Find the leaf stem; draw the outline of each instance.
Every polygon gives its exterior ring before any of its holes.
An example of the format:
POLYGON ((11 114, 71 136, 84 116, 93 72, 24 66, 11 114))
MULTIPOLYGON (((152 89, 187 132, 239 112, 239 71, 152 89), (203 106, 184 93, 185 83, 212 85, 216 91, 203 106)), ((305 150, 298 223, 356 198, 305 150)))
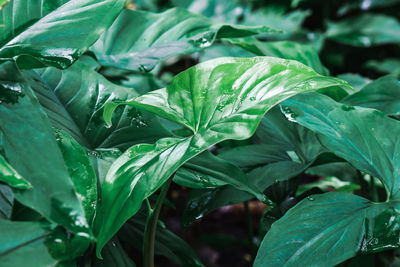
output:
MULTIPOLYGON (((149 214, 146 222, 146 226, 144 235, 143 258, 143 267, 154 267, 154 258, 155 238, 158 220, 162 205, 171 182, 174 175, 172 175, 165 183, 162 187, 160 194, 157 199, 154 209, 149 209, 149 214)), ((149 202, 148 205, 149 207, 149 202)))
POLYGON ((375 182, 375 179, 372 175, 370 180, 371 184, 372 198, 372 201, 377 202, 379 202, 379 197, 377 189, 375 182))
POLYGON ((243 202, 246 216, 248 229, 248 235, 250 248, 251 256, 254 257, 255 251, 255 245, 253 240, 254 234, 253 222, 249 207, 249 203, 250 202, 247 201, 243 202))

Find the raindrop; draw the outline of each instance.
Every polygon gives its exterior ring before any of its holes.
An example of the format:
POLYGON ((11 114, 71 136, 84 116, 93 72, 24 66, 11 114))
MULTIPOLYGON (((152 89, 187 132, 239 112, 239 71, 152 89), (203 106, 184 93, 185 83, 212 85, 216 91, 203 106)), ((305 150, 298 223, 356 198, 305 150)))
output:
POLYGON ((307 199, 310 201, 314 201, 314 198, 312 196, 308 196, 307 199))

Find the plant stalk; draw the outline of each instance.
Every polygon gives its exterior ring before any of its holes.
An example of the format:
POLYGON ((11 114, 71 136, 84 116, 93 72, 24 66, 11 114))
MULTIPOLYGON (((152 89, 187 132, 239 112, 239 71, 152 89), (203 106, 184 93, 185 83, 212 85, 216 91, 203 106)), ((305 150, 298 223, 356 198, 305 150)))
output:
POLYGON ((252 216, 250 212, 249 206, 249 202, 248 201, 244 201, 246 202, 243 202, 245 210, 246 217, 247 221, 248 231, 249 244, 250 248, 251 256, 254 257, 255 251, 255 245, 253 240, 254 234, 254 230, 252 216))
POLYGON ((150 210, 149 208, 149 214, 147 219, 146 226, 144 234, 143 259, 143 267, 154 267, 154 259, 155 239, 158 220, 162 205, 166 196, 169 187, 172 180, 173 174, 166 182, 162 187, 160 194, 157 199, 154 209, 150 210))

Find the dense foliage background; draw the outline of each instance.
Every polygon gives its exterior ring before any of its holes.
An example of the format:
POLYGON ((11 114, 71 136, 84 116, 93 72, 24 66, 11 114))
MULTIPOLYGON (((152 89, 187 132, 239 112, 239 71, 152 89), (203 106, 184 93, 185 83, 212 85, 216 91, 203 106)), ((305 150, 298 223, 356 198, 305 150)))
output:
POLYGON ((155 266, 400 266, 400 192, 400 0, 354 0, 330 1, 308 0, 245 1, 233 0, 156 1, 92 0, 0 0, 0 266, 61 266, 148 266, 149 252, 155 243, 155 266))

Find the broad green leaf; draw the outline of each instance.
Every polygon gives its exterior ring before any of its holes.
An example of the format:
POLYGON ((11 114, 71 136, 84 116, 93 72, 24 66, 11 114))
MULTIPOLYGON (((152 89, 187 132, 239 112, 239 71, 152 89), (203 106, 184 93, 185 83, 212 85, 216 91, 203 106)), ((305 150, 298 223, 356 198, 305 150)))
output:
MULTIPOLYGON (((278 106, 268 112, 261 121, 253 138, 254 145, 241 146, 225 151, 217 156, 241 168, 246 174, 251 183, 255 184, 262 192, 281 181, 285 181, 298 175, 304 171, 312 164, 323 151, 315 135, 307 129, 295 123, 288 121, 281 112, 278 106)), ((230 186, 224 186, 222 187, 209 190, 192 190, 183 213, 182 220, 182 224, 186 226, 214 210, 220 207, 234 204, 249 200, 254 196, 230 186)))
POLYGON ((296 60, 312 68, 317 72, 323 75, 329 75, 329 71, 323 66, 320 60, 317 52, 312 46, 288 41, 266 42, 259 41, 255 38, 247 37, 248 38, 233 39, 227 41, 238 46, 259 56, 273 56, 288 59, 296 60))
POLYGON ((111 149, 98 149, 94 151, 88 152, 88 155, 91 161, 93 168, 95 169, 96 175, 98 178, 98 182, 100 186, 100 188, 105 179, 106 175, 110 168, 112 164, 122 153, 119 149, 113 148, 109 148, 111 149))
POLYGON ((117 237, 114 237, 108 242, 104 248, 103 253, 103 258, 102 260, 97 258, 98 257, 93 257, 93 261, 91 266, 96 267, 108 267, 112 266, 119 267, 135 267, 136 265, 124 250, 123 246, 122 246, 117 237))
MULTIPOLYGON (((337 75, 337 77, 346 81, 353 87, 355 91, 358 91, 372 81, 368 78, 367 78, 355 73, 345 73, 343 74, 337 75)), ((349 91, 349 93, 354 93, 354 91, 352 92, 349 91)))
POLYGON ((368 68, 373 69, 381 73, 387 74, 400 75, 400 60, 395 58, 390 58, 392 59, 386 59, 382 61, 371 60, 366 62, 365 66, 368 68))
POLYGON ((245 174, 237 167, 205 150, 205 152, 195 157, 186 163, 180 168, 178 170, 174 176, 174 182, 186 187, 195 188, 213 188, 229 184, 237 188, 240 188, 249 191, 251 187, 248 186, 249 182, 245 174))
POLYGON ((47 66, 52 66, 60 68, 65 68, 72 64, 77 58, 89 48, 112 23, 124 6, 126 0, 74 0, 68 1, 58 0, 54 1, 46 0, 35 0, 25 1, 11 0, 0 12, 0 24, 6 25, 0 29, 0 62, 19 58, 18 65, 24 68, 31 68, 47 66))
POLYGON ((359 16, 339 21, 334 23, 332 22, 328 24, 328 28, 326 34, 327 37, 338 42, 355 46, 363 47, 367 47, 391 43, 400 43, 400 23, 393 17, 384 15, 368 14, 364 14, 359 16))
POLYGON ((172 56, 197 52, 204 48, 211 46, 216 39, 225 38, 232 38, 253 35, 263 32, 275 31, 266 26, 252 26, 233 25, 214 22, 203 16, 198 14, 194 14, 180 8, 174 8, 161 13, 155 13, 143 11, 131 10, 124 10, 112 25, 95 44, 92 49, 99 61, 102 65, 111 66, 133 70, 150 71, 160 62, 172 56))
POLYGON ((87 221, 91 224, 97 207, 97 182, 95 172, 87 155, 85 150, 71 137, 63 131, 57 129, 55 132, 57 142, 63 156, 64 161, 74 185, 75 190, 85 212, 87 221))
MULTIPOLYGON (((198 267, 203 265, 193 249, 183 240, 172 232, 167 229, 163 223, 159 221, 156 232, 155 239, 155 254, 164 256, 175 262, 181 266, 188 267, 196 266, 198 267)), ((133 245, 137 250, 142 250, 143 246, 143 234, 145 230, 146 218, 143 213, 139 213, 125 224, 118 233, 118 236, 127 243, 133 245)))
POLYGON ((14 198, 12 194, 11 188, 6 185, 4 185, 0 184, 0 219, 7 219, 11 218, 13 205, 14 203, 14 198))
POLYGON ((346 193, 335 193, 310 196, 290 210, 279 220, 273 224, 270 230, 263 239, 254 263, 254 267, 277 266, 333 266, 360 253, 369 253, 399 247, 398 240, 399 232, 399 202, 374 203, 361 197, 346 193))
POLYGON ((49 236, 51 231, 51 226, 47 224, 38 222, 13 222, 0 219, 0 260, 2 266, 14 266, 16 267, 29 265, 32 266, 57 266, 57 260, 53 259, 48 250, 46 244, 46 240, 49 236))
MULTIPOLYGON (((98 244, 97 251, 98 255, 105 243, 121 226, 129 218, 137 212, 143 200, 153 193, 185 162, 218 142, 229 139, 243 140, 249 138, 255 131, 264 114, 276 104, 300 92, 310 91, 325 87, 340 85, 347 86, 346 82, 333 78, 322 76, 299 62, 268 57, 257 57, 253 58, 220 58, 199 64, 177 75, 169 86, 138 97, 129 101, 110 104, 105 108, 105 120, 111 123, 111 116, 116 107, 122 104, 126 104, 155 113, 160 116, 183 125, 192 131, 194 135, 184 138, 162 138, 154 144, 143 144, 130 147, 111 167, 102 188, 102 200, 96 222, 96 229, 98 244)), ((258 188, 254 188, 250 193, 265 201, 265 197, 258 188)))
POLYGON ((274 39, 278 39, 282 40, 290 38, 293 35, 301 31, 301 25, 305 19, 312 13, 308 10, 297 10, 287 13, 284 7, 275 5, 271 5, 271 6, 256 10, 257 11, 251 12, 247 11, 244 19, 243 24, 248 25, 268 25, 273 28, 278 29, 283 31, 283 33, 276 34, 272 36, 274 39))
POLYGON ((106 127, 102 117, 104 104, 116 100, 126 100, 138 95, 134 89, 118 86, 108 81, 102 76, 79 61, 66 70, 60 70, 53 68, 48 68, 32 71, 24 71, 23 73, 54 126, 64 130, 83 146, 92 150, 99 148, 106 148, 115 147, 123 150, 135 144, 145 142, 153 142, 159 138, 171 135, 161 124, 154 115, 139 111, 129 107, 120 108, 113 117, 113 127, 106 127))
POLYGON ((23 204, 37 211, 52 222, 62 225, 74 233, 90 233, 81 204, 75 192, 74 186, 64 162, 63 157, 59 149, 49 121, 30 88, 24 81, 15 67, 12 63, 2 64, 0 71, 0 130, 3 136, 5 156, 16 171, 32 185, 31 189, 13 191, 15 198, 23 204))
POLYGON ((252 57, 256 56, 255 54, 248 51, 238 46, 230 44, 231 43, 224 41, 226 42, 224 42, 220 44, 219 43, 215 44, 207 49, 203 50, 200 54, 199 60, 202 62, 220 57, 252 57))
MULTIPOLYGON (((216 209, 224 206, 231 205, 250 200, 255 197, 254 196, 244 191, 239 190, 231 186, 224 186, 213 189, 196 189, 191 191, 189 198, 186 204, 182 218, 182 225, 185 227, 207 214, 216 209)), ((288 161, 283 161, 272 163, 263 167, 257 168, 247 174, 249 180, 258 188, 263 191, 264 190, 276 182, 288 180, 304 171, 306 167, 301 164, 286 160, 288 161)))
POLYGON ((315 187, 317 187, 326 192, 327 191, 332 191, 332 189, 337 192, 343 192, 352 193, 356 190, 360 190, 360 185, 351 183, 351 182, 346 181, 342 181, 335 177, 331 176, 323 178, 323 179, 318 181, 305 184, 299 186, 298 190, 296 191, 296 195, 300 195, 309 190, 315 187))
POLYGON ((282 104, 285 108, 283 110, 288 118, 316 132, 321 143, 338 156, 346 160, 360 170, 380 179, 385 186, 389 197, 395 199, 399 197, 400 189, 400 172, 398 171, 400 167, 400 141, 398 133, 400 132, 400 122, 390 118, 380 111, 359 107, 355 107, 337 103, 328 97, 321 95, 308 93, 290 99, 282 104))
POLYGON ((400 81, 394 76, 384 76, 370 83, 363 88, 359 91, 345 98, 341 101, 342 103, 357 106, 359 106, 377 109, 387 114, 394 115, 400 115, 400 81))
POLYGON ((4 182, 13 187, 19 189, 24 189, 31 188, 31 184, 22 177, 21 176, 12 166, 10 166, 3 156, 0 153, 0 181, 4 182))

